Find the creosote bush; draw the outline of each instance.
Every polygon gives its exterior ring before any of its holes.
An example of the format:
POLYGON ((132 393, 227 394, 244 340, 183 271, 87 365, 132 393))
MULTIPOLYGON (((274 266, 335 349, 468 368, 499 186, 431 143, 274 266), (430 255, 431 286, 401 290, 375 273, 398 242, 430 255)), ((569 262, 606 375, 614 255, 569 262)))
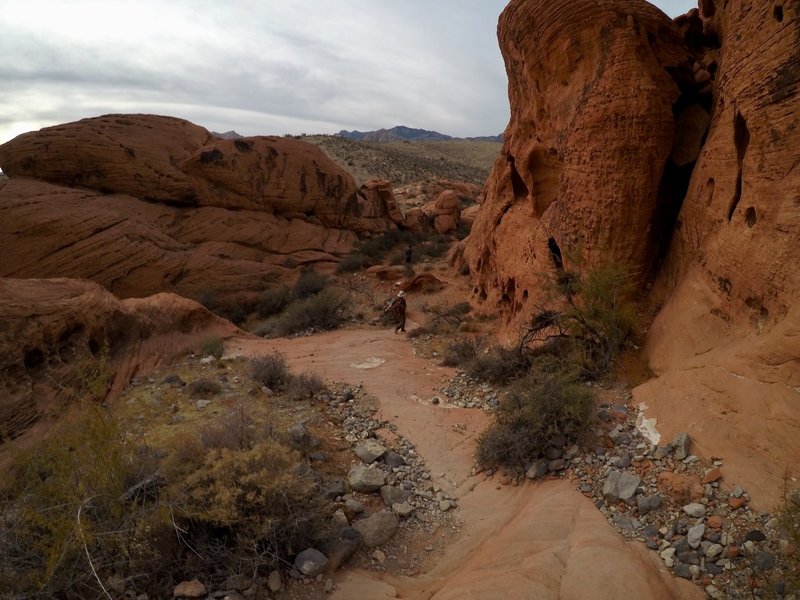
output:
POLYGON ((258 312, 260 316, 265 318, 282 312, 291 302, 293 298, 291 289, 286 286, 282 286, 269 290, 263 293, 257 307, 258 312))
POLYGON ((286 394, 289 399, 296 400, 308 400, 328 389, 324 382, 317 374, 309 372, 305 372, 293 377, 287 387, 286 394))
POLYGON ((350 298, 345 294, 330 288, 326 288, 314 295, 295 302, 288 307, 281 317, 277 324, 277 332, 281 335, 288 335, 305 331, 309 329, 322 330, 331 330, 340 326, 347 319, 347 312, 351 303, 350 298))
POLYGON ((250 376, 257 382, 273 390, 277 390, 281 389, 290 381, 292 377, 286 357, 277 350, 269 354, 253 358, 250 362, 250 376))
POLYGON ((577 371, 557 358, 546 356, 534 362, 529 374, 513 386, 507 399, 501 403, 496 414, 496 420, 479 438, 477 448, 477 461, 483 466, 492 468, 503 466, 515 469, 524 469, 532 461, 545 455, 547 449, 562 437, 569 443, 578 441, 589 428, 594 409, 594 397, 591 389, 577 379, 577 371))

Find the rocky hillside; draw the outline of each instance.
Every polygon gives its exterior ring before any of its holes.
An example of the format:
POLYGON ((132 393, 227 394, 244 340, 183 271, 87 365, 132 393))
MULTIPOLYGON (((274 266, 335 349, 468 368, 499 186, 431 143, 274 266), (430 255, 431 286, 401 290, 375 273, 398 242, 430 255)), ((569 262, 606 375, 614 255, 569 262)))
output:
POLYGON ((452 140, 444 141, 394 141, 381 143, 350 140, 339 136, 309 136, 302 139, 320 147, 328 156, 351 174, 358 183, 375 178, 389 180, 395 188, 431 179, 442 179, 483 185, 502 146, 498 142, 452 140))
POLYGON ((434 131, 405 127, 407 126, 396 126, 389 129, 381 129, 374 131, 363 132, 359 131, 350 131, 342 130, 336 136, 359 141, 379 142, 400 141, 443 141, 452 139, 451 136, 434 131))
POLYGON ((796 8, 760 0, 719 3, 709 0, 673 22, 649 3, 638 0, 577 0, 566 4, 539 0, 512 0, 500 17, 498 35, 507 70, 512 117, 501 153, 487 183, 486 198, 462 253, 474 279, 475 298, 487 312, 503 314, 509 334, 525 323, 546 299, 542 284, 557 269, 584 270, 609 261, 628 264, 643 282, 655 282, 649 301, 658 315, 649 332, 645 351, 659 378, 637 390, 636 397, 681 430, 704 432, 697 443, 703 452, 736 457, 732 474, 777 496, 784 470, 800 457, 798 401, 800 350, 795 341, 800 331, 800 273, 795 267, 800 238, 800 214, 796 190, 800 189, 800 134, 797 129, 800 20, 796 8))

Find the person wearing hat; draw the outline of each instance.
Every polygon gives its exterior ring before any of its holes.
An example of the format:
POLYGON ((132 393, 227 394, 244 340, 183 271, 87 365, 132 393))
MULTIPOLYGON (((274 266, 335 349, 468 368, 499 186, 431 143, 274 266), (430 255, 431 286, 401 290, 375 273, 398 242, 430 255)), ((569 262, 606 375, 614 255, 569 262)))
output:
POLYGON ((394 314, 397 320, 397 325, 395 328, 395 333, 401 332, 405 332, 406 310, 405 292, 401 290, 397 295, 384 310, 387 314, 390 310, 394 314))

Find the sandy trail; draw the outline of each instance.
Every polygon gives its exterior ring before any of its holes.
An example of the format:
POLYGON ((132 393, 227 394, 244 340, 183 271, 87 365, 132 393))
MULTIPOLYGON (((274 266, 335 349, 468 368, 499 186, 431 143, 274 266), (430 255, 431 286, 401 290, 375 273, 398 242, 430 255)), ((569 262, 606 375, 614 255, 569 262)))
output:
POLYGON ((489 421, 484 411, 431 404, 431 399, 452 375, 452 371, 415 356, 405 337, 392 334, 392 329, 353 328, 303 338, 268 340, 238 337, 228 342, 229 354, 257 355, 276 349, 285 354, 295 371, 312 370, 328 380, 360 384, 380 401, 379 417, 396 423, 399 432, 416 444, 438 485, 458 498, 463 529, 456 541, 446 547, 434 569, 419 577, 403 577, 352 568, 336 573, 337 588, 331 598, 338 600, 398 598, 429 599, 604 599, 633 598, 663 599, 704 598, 701 589, 686 581, 673 579, 654 554, 639 544, 627 543, 584 496, 565 480, 528 483, 518 487, 502 486, 481 476, 470 476, 475 438, 489 421))

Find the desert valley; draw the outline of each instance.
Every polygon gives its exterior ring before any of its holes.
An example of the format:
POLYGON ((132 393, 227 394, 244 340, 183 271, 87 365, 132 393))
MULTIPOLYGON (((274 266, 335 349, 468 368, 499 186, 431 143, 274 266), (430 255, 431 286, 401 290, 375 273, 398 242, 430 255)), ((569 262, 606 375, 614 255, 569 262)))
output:
POLYGON ((23 133, 0 148, 0 598, 438 599, 800 598, 800 269, 800 4, 773 0, 708 0, 674 20, 643 0, 511 0, 499 17, 497 35, 506 68, 511 116, 501 140, 452 138, 407 127, 336 135, 244 136, 214 133, 185 119, 147 114, 108 114, 23 133))

